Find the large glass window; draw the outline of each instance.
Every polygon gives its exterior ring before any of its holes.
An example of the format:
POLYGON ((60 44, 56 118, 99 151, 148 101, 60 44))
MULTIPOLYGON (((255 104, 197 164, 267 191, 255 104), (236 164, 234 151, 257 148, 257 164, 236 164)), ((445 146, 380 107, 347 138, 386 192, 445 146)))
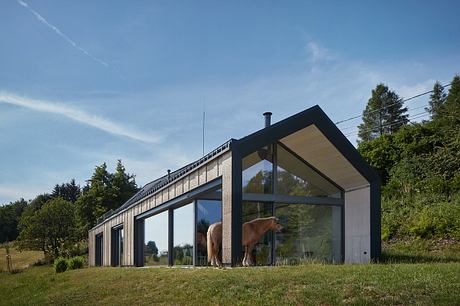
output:
POLYGON ((307 260, 316 259, 321 261, 334 262, 341 262, 341 207, 337 206, 309 205, 301 204, 275 204, 275 215, 284 229, 275 235, 276 257, 276 263, 288 264, 297 263, 303 260, 307 260))
POLYGON ((194 217, 194 207, 193 203, 189 204, 174 210, 174 227, 173 232, 174 250, 173 248, 174 256, 174 265, 193 265, 193 245, 194 217))
POLYGON ((242 239, 243 245, 243 252, 246 252, 245 247, 250 247, 249 254, 251 257, 251 261, 253 265, 267 265, 272 264, 271 255, 273 231, 271 230, 264 231, 262 220, 273 215, 272 209, 273 207, 271 203, 255 202, 243 202, 243 215, 242 213, 243 221, 243 235, 242 239), (251 226, 246 228, 245 224, 251 224, 251 226), (245 242, 250 242, 250 244, 245 246, 245 242))
POLYGON ((144 224, 145 228, 144 237, 144 265, 148 266, 157 265, 168 265, 168 211, 166 211, 161 213, 145 219, 144 224))
MULTIPOLYGON (((197 200, 196 205, 197 212, 196 220, 197 224, 196 225, 196 265, 201 266, 208 266, 207 249, 207 232, 210 225, 222 221, 222 202, 219 200, 197 200)), ((221 247, 220 245, 219 257, 221 258, 221 247)))
POLYGON ((277 145, 277 176, 276 193, 285 195, 300 196, 316 196, 335 197, 340 198, 341 195, 340 190, 315 171, 304 162, 286 149, 282 145, 277 145))
POLYGON ((242 174, 243 192, 248 193, 272 193, 273 157, 272 146, 268 146, 262 148, 251 154, 243 158, 242 165, 243 172, 242 174))

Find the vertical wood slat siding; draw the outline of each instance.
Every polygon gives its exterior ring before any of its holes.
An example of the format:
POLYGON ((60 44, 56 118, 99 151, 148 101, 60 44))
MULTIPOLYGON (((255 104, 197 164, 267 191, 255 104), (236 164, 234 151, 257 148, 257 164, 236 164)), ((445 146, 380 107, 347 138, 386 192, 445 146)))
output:
MULTIPOLYGON (((231 198, 231 167, 231 152, 229 151, 208 164, 197 169, 175 183, 161 190, 151 197, 141 202, 117 216, 96 228, 89 231, 88 236, 88 243, 89 253, 88 262, 90 266, 95 266, 95 236, 102 232, 103 234, 103 249, 104 253, 103 258, 103 265, 108 267, 111 263, 111 230, 113 226, 123 224, 124 232, 124 265, 134 265, 134 220, 135 216, 160 205, 163 203, 219 177, 225 172, 228 177, 222 179, 230 186, 223 190, 223 202, 227 203, 231 198), (230 192, 229 199, 227 197, 230 192)), ((231 218, 231 210, 229 211, 223 211, 223 219, 231 218)))
POLYGON ((232 220, 232 161, 230 153, 222 162, 222 166, 220 168, 222 171, 222 260, 224 264, 231 264, 231 242, 232 220))

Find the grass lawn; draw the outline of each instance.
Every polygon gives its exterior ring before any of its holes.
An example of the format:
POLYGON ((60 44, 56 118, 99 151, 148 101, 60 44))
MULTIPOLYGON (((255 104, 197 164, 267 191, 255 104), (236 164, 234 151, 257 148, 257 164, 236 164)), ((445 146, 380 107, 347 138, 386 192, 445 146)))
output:
MULTIPOLYGON (((13 269, 20 270, 24 269, 43 258, 43 252, 39 251, 26 251, 18 252, 15 248, 11 247, 10 252, 13 269)), ((3 246, 0 249, 0 272, 7 271, 6 254, 6 250, 3 246)), ((1 300, 0 303, 1 305, 1 300)))
POLYGON ((392 264, 348 265, 328 265, 314 264, 299 266, 221 269, 204 268, 200 269, 170 268, 88 268, 55 274, 51 267, 33 267, 18 274, 0 273, 0 305, 41 305, 45 304, 70 305, 100 304, 111 305, 164 304, 185 305, 195 304, 218 305, 245 304, 251 305, 284 304, 314 304, 318 305, 355 304, 365 305, 386 304, 412 304, 431 305, 435 304, 454 305, 460 303, 460 263, 392 264))

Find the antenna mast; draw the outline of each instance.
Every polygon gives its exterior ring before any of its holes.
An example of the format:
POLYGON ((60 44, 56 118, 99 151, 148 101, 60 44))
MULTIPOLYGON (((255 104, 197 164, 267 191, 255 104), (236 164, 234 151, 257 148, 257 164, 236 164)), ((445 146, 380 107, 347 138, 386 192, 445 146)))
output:
POLYGON ((203 109, 202 126, 202 154, 204 157, 205 153, 205 112, 203 109))

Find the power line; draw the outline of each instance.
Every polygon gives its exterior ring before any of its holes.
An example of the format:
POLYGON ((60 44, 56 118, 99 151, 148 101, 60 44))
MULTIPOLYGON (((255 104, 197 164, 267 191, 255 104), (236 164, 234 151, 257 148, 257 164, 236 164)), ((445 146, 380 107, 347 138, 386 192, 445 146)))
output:
MULTIPOLYGON (((405 119, 401 119, 401 120, 391 123, 384 124, 380 126, 374 126, 374 127, 363 130, 363 132, 370 132, 380 127, 390 127, 397 124, 404 122, 405 122, 405 119)), ((411 116, 407 118, 408 121, 422 117, 430 113, 427 111, 423 111, 425 112, 418 113, 411 116)), ((348 137, 357 133, 359 133, 359 130, 355 130, 344 135, 347 137, 348 137)))
MULTIPOLYGON (((425 104, 417 107, 411 108, 407 111, 411 111, 423 108, 429 107, 429 104, 425 104)), ((356 125, 352 125, 342 128, 339 129, 343 132, 345 130, 352 128, 356 128, 356 125)))
MULTIPOLYGON (((373 110, 366 113, 367 114, 371 114, 375 112, 379 111, 383 109, 394 105, 399 102, 404 103, 408 101, 412 100, 419 97, 433 92, 433 90, 431 90, 416 95, 396 102, 389 105, 384 106, 378 109, 373 110)), ((335 122, 336 125, 356 119, 361 117, 365 114, 361 114, 352 117, 335 122)), ((452 83, 450 83, 448 84, 442 86, 443 89, 452 85, 452 83)))

